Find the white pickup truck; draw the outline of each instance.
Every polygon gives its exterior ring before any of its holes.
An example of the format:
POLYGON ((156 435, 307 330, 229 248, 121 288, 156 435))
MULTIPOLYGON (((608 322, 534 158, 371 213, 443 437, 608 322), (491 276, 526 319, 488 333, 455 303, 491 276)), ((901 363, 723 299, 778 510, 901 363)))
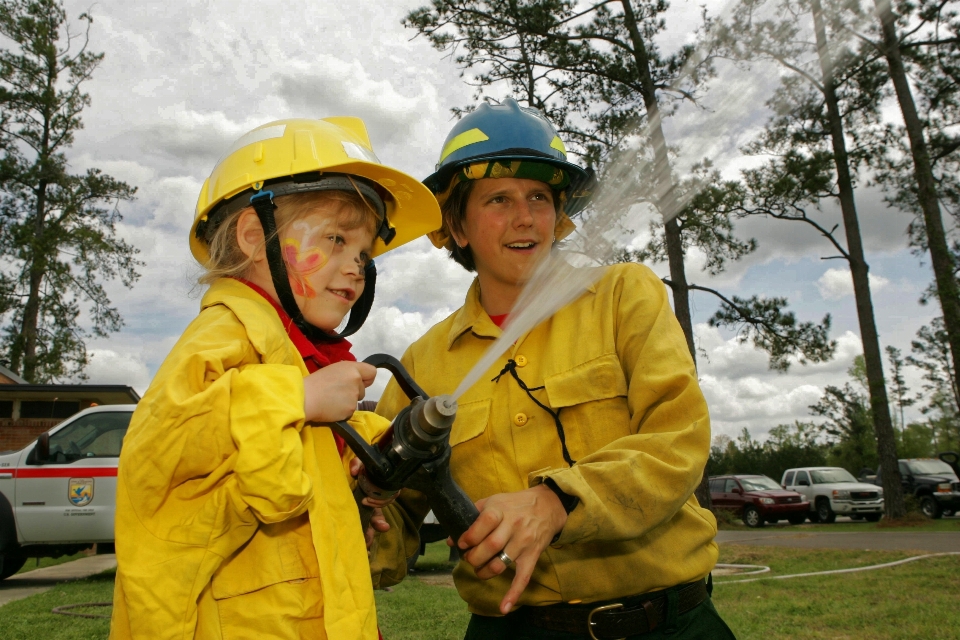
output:
POLYGON ((54 557, 75 553, 96 543, 112 544, 114 539, 115 498, 118 460, 122 441, 136 405, 108 405, 85 409, 54 428, 20 451, 0 452, 0 581, 16 573, 30 557, 54 557))
POLYGON ((812 522, 833 523, 837 515, 862 517, 871 522, 879 521, 883 512, 883 489, 875 485, 859 482, 855 477, 843 468, 835 467, 810 467, 785 470, 780 485, 785 489, 801 493, 809 502, 811 510, 809 517, 812 522))

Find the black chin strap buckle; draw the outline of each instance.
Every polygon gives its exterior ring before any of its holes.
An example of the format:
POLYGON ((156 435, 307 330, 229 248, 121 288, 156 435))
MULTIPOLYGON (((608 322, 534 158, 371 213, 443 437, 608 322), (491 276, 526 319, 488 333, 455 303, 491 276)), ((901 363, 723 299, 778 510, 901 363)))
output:
POLYGON ((396 229, 389 225, 386 215, 384 216, 377 231, 377 235, 384 243, 387 247, 392 242, 396 235, 396 229))

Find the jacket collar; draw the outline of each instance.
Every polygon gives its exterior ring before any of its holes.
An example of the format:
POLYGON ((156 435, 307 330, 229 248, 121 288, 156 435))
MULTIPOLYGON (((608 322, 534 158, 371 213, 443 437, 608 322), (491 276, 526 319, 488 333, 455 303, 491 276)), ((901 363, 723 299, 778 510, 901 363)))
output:
MULTIPOLYGON (((466 296, 464 304, 455 314, 448 337, 448 350, 452 349, 457 340, 465 333, 472 330, 473 335, 483 338, 498 338, 502 332, 491 319, 480 303, 480 291, 479 278, 475 278, 466 296)), ((589 293, 596 294, 598 277, 587 289, 589 293)))
POLYGON ((266 355, 291 350, 292 346, 279 316, 271 304, 258 293, 243 283, 231 278, 219 278, 210 287, 203 297, 201 303, 201 310, 218 305, 223 305, 230 309, 243 325, 253 348, 262 355, 266 355))
POLYGON ((458 338, 469 330, 479 337, 495 339, 501 335, 501 330, 493 322, 480 303, 480 292, 479 279, 475 278, 467 293, 463 306, 455 313, 448 337, 448 350, 452 349, 458 338))

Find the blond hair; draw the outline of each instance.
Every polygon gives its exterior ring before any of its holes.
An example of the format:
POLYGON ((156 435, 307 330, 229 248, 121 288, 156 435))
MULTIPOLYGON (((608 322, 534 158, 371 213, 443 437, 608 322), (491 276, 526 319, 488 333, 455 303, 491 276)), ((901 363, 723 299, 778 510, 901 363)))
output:
MULTIPOLYGON (((314 191, 276 197, 275 217, 277 229, 275 235, 280 235, 290 224, 315 212, 321 207, 325 207, 329 216, 337 219, 338 227, 349 230, 365 227, 373 237, 380 223, 380 215, 360 193, 337 190, 314 191)), ((209 260, 205 266, 205 272, 198 279, 198 284, 207 285, 222 277, 244 277, 254 261, 253 256, 257 254, 269 239, 265 238, 251 255, 247 256, 241 249, 237 241, 237 224, 241 215, 253 207, 247 207, 232 214, 220 223, 209 242, 209 260)))

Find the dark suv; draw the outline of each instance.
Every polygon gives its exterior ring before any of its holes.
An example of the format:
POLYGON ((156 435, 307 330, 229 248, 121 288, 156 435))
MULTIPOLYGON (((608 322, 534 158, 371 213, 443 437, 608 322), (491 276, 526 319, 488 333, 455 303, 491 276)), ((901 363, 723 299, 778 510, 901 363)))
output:
POLYGON ((713 507, 731 510, 742 517, 745 524, 750 527, 761 527, 766 523, 775 523, 781 519, 786 519, 792 524, 800 524, 804 522, 810 507, 809 503, 800 493, 782 489, 777 482, 766 476, 760 475, 729 475, 712 477, 709 481, 713 507))
MULTIPOLYGON (((960 511, 960 481, 951 465, 943 459, 921 458, 919 459, 902 459, 898 462, 904 493, 915 496, 924 515, 934 519, 960 511)), ((882 487, 880 469, 872 482, 882 487)))

